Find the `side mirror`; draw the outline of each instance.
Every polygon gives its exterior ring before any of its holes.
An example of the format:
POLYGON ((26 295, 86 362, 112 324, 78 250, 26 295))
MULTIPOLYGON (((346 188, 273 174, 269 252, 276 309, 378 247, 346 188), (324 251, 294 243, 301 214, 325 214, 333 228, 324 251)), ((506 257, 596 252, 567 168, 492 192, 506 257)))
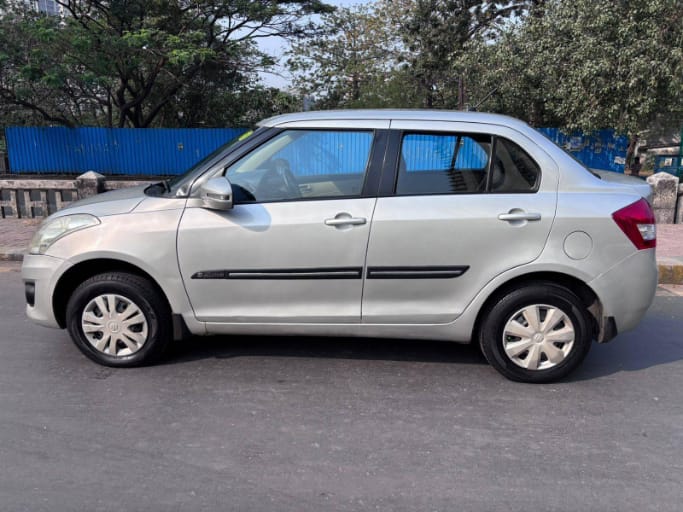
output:
POLYGON ((229 210, 233 208, 233 196, 231 184, 226 177, 216 177, 209 180, 200 187, 199 193, 204 208, 223 211, 229 210))

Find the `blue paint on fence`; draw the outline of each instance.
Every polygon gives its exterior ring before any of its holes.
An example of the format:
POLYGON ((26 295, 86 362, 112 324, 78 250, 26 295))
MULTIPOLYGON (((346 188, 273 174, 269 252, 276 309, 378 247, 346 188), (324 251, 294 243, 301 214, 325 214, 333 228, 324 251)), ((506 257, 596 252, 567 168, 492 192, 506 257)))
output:
POLYGON ((217 129, 132 129, 37 127, 11 127, 5 129, 11 173, 81 173, 91 170, 104 174, 149 175, 173 175, 182 173, 214 150, 244 133, 247 129, 239 128, 217 129))
POLYGON ((613 130, 602 130, 594 132, 590 135, 579 133, 565 134, 557 128, 539 128, 538 130, 551 140, 571 154, 578 160, 589 168, 614 171, 624 173, 625 159, 629 141, 628 137, 616 134, 613 130))
POLYGON ((273 159, 282 158, 288 161, 291 168, 296 176, 306 176, 340 174, 362 174, 365 170, 370 153, 373 137, 372 132, 364 131, 359 132, 341 131, 310 131, 295 140, 273 155, 273 159))
POLYGON ((452 167, 457 170, 482 170, 487 166, 489 157, 487 148, 478 143, 472 138, 465 136, 457 137, 453 135, 431 134, 408 134, 403 138, 402 147, 402 154, 407 172, 434 171, 447 171, 452 167), (452 162, 456 149, 456 144, 459 144, 456 161, 452 162))
POLYGON ((675 155, 658 155, 655 157, 654 172, 665 172, 683 178, 683 157, 675 155))
MULTIPOLYGON (((222 145, 244 133, 247 129, 239 128, 215 129, 131 129, 36 127, 11 127, 5 129, 11 173, 81 173, 91 170, 105 174, 148 175, 179 175, 222 145)), ((323 168, 322 161, 336 160, 346 163, 337 172, 355 172, 364 167, 370 144, 370 136, 360 137, 353 133, 338 131, 319 135, 319 140, 311 141, 308 154, 286 155, 286 147, 280 156, 289 159, 292 166, 300 165, 306 167, 304 174, 329 173, 331 169, 323 168), (357 159, 350 158, 350 154, 357 155, 357 159)), ((542 128, 538 130, 589 167, 623 173, 628 137, 616 135, 612 130, 602 130, 590 135, 566 134, 555 128, 542 128)), ((435 145, 432 135, 409 135, 416 138, 404 152, 404 158, 411 161, 410 170, 438 169, 450 163, 455 137, 441 137, 440 145, 435 145)), ((480 168, 486 153, 475 141, 463 137, 455 168, 480 168)))

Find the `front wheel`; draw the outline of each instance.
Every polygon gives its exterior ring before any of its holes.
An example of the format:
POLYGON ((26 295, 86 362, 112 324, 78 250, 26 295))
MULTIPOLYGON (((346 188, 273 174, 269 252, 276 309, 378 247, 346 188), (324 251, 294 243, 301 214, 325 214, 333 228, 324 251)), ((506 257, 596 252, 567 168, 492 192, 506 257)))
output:
POLYGON ((489 309, 485 316, 479 334, 479 343, 488 362, 505 377, 515 381, 537 383, 550 382, 564 377, 576 368, 586 356, 592 343, 591 321, 588 312, 580 299, 568 289, 549 283, 538 283, 510 291, 489 309))
POLYGON ((137 275, 121 272, 110 272, 93 276, 78 286, 69 299, 66 312, 67 328, 76 346, 89 358, 103 365, 118 367, 136 366, 149 363, 157 359, 163 352, 171 337, 170 311, 164 299, 149 280, 137 275))

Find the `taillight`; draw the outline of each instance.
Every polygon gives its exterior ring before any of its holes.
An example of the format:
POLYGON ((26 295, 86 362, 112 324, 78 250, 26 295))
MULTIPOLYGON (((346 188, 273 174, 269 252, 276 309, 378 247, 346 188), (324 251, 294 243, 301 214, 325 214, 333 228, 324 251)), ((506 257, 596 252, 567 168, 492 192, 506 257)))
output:
POLYGON ((656 226, 654 214, 647 200, 641 199, 617 211, 612 214, 613 219, 638 250, 652 248, 656 247, 656 226))

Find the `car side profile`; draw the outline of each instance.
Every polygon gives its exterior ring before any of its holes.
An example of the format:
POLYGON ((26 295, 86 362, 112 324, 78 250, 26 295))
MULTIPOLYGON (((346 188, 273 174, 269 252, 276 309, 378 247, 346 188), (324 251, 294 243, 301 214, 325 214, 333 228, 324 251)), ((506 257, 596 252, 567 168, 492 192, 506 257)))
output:
POLYGON ((565 376, 582 362, 594 340, 603 343, 638 324, 653 300, 657 282, 655 258, 656 230, 646 185, 621 184, 593 174, 547 138, 521 121, 494 114, 443 111, 351 110, 281 115, 262 122, 254 132, 221 148, 178 178, 148 186, 116 191, 81 200, 47 218, 35 236, 22 267, 29 318, 42 325, 67 329, 81 352, 102 365, 125 367, 157 361, 170 341, 188 335, 234 334, 309 335, 445 340, 479 344, 488 362, 508 379, 545 383, 565 376))

